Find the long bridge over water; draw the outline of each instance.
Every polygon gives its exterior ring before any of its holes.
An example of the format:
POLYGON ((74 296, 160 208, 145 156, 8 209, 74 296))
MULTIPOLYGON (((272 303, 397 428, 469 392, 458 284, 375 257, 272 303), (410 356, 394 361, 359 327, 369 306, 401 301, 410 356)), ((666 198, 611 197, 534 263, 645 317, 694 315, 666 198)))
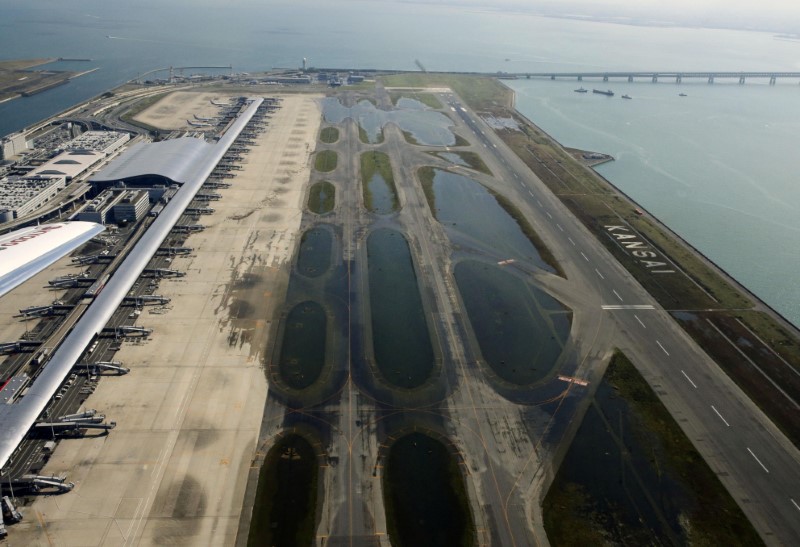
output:
POLYGON ((770 85, 774 85, 778 78, 800 79, 800 72, 770 71, 754 71, 744 72, 722 71, 618 71, 614 72, 550 72, 509 74, 508 77, 521 78, 549 78, 553 80, 560 78, 573 78, 581 81, 585 78, 597 78, 606 81, 613 79, 627 79, 628 83, 638 79, 648 79, 655 83, 662 79, 670 79, 680 84, 684 79, 706 79, 708 83, 713 83, 717 79, 737 79, 739 84, 744 84, 747 79, 757 78, 762 79, 768 79, 770 85))

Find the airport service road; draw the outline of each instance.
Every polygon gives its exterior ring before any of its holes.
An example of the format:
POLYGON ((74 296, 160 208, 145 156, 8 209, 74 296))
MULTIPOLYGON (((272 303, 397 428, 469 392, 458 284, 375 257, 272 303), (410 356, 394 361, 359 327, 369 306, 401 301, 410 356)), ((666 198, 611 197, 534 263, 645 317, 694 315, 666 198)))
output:
MULTIPOLYGON (((474 134, 485 155, 490 155, 496 178, 506 181, 506 194, 528 204, 534 212, 535 227, 569 273, 569 282, 582 291, 597 291, 602 301, 600 308, 618 327, 617 335, 604 341, 608 347, 620 347, 637 366, 743 509, 767 543, 800 545, 800 453, 726 375, 585 228, 485 123, 454 96, 441 96, 460 119, 474 134)), ((594 300, 582 305, 597 306, 594 300)))

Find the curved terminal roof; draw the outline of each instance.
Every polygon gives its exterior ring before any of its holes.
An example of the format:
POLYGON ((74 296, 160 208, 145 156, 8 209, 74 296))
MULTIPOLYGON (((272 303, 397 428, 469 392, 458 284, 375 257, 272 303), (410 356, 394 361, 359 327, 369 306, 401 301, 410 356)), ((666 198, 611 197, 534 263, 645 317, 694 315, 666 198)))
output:
MULTIPOLYGON (((215 144, 196 148, 208 151, 203 157, 196 156, 197 165, 191 166, 183 163, 179 171, 183 176, 192 172, 192 178, 186 178, 183 185, 139 240, 110 278, 102 292, 98 295, 44 366, 25 395, 11 404, 0 405, 0 470, 5 468, 17 448, 48 404, 88 346, 102 330, 192 200, 216 165, 255 113, 263 99, 257 98, 251 100, 250 104, 233 123, 223 137, 215 144)), ((195 150, 196 144, 187 143, 173 146, 195 150)), ((140 158, 133 163, 147 172, 146 167, 140 158)), ((154 146, 161 146, 173 141, 162 141, 154 146)), ((147 152, 158 156, 161 152, 147 152)), ((136 169, 130 168, 129 172, 134 173, 136 169)), ((142 176, 141 171, 134 176, 142 176)))
POLYGON ((182 184, 196 179, 206 166, 206 161, 217 144, 211 144, 200 138, 184 137, 153 143, 137 143, 91 178, 91 182, 113 182, 150 175, 164 177, 176 183, 182 184))
POLYGON ((0 237, 0 297, 20 284, 104 230, 104 226, 90 222, 63 222, 29 227, 14 231, 0 237))

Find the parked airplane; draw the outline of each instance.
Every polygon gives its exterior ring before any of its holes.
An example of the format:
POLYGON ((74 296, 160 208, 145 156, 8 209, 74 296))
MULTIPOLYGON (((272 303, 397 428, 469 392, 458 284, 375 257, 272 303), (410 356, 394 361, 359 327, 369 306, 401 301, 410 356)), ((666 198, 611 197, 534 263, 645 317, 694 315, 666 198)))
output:
POLYGON ((212 118, 200 117, 195 114, 194 116, 193 114, 194 119, 201 122, 210 122, 214 120, 214 118, 212 118))
POLYGON ((193 127, 212 127, 212 124, 204 122, 192 122, 191 120, 187 120, 188 124, 193 127))

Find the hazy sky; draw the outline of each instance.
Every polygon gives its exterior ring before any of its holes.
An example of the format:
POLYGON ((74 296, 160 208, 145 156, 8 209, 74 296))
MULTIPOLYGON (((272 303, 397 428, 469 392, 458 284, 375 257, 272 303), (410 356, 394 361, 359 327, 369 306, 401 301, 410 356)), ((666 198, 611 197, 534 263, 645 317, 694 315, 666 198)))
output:
POLYGON ((513 9, 526 12, 568 16, 587 15, 603 18, 628 18, 636 20, 651 19, 695 26, 716 26, 770 30, 800 34, 800 0, 593 0, 395 0, 402 1, 497 9, 513 9))

